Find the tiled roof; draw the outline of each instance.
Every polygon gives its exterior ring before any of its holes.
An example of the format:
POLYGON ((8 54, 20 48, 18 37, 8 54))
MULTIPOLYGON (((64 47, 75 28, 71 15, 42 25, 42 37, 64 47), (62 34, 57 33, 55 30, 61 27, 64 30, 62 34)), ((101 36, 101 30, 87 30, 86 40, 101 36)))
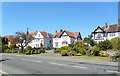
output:
POLYGON ((108 25, 106 29, 105 30, 105 26, 104 26, 101 28, 107 32, 120 32, 120 25, 116 24, 114 25, 108 25))
POLYGON ((77 38, 80 32, 70 32, 65 30, 62 32, 58 32, 52 37, 58 36, 56 37, 60 37, 61 34, 65 31, 68 35, 72 37, 77 38))
POLYGON ((57 32, 53 37, 57 36, 58 37, 63 33, 61 32, 57 32))
POLYGON ((44 31, 40 31, 40 32, 43 36, 45 38, 53 38, 53 35, 44 31), (50 36, 51 37, 48 36, 49 34, 50 36))
POLYGON ((38 32, 32 32, 30 33, 28 34, 30 35, 37 35, 38 32))
MULTIPOLYGON (((53 35, 44 31, 40 31, 40 32, 43 36, 45 38, 53 38, 53 35), (51 37, 48 36, 49 34, 50 36, 51 37)), ((30 35, 37 35, 38 32, 32 32, 30 33, 28 34, 30 35)))
POLYGON ((80 32, 72 32, 75 38, 77 38, 80 32))

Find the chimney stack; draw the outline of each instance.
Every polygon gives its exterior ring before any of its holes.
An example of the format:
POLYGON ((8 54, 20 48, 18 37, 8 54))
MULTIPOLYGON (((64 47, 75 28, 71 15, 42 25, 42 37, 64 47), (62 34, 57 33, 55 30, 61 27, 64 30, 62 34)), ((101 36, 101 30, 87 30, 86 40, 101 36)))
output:
POLYGON ((57 33, 57 31, 54 32, 57 33))
POLYGON ((27 27, 27 31, 26 34, 28 35, 29 34, 28 29, 27 27))
POLYGON ((107 23, 105 23, 105 29, 107 29, 107 23))
POLYGON ((118 25, 120 25, 120 19, 118 19, 118 25))
POLYGON ((62 29, 59 31, 62 32, 62 29))

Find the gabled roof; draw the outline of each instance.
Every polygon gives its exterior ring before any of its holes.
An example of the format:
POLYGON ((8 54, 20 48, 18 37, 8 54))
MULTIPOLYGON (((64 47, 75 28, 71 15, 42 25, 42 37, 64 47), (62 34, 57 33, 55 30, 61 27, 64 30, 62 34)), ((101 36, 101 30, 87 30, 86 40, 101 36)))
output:
POLYGON ((95 30, 94 32, 98 30, 96 29, 100 29, 104 32, 105 32, 99 25, 95 30))
MULTIPOLYGON (((97 29, 99 28, 105 31, 106 32, 120 32, 120 19, 118 19, 118 24, 108 25, 107 24, 101 28, 98 26, 97 29)), ((95 29, 94 33, 96 31, 95 29)), ((93 35, 93 32, 92 33, 93 35)))
MULTIPOLYGON (((39 31, 43 36, 45 38, 53 38, 53 35, 44 31, 39 31), (50 36, 51 37, 48 36, 49 34, 50 36)), ((28 34, 30 35, 37 35, 38 32, 32 32, 30 33, 28 34)))
POLYGON ((53 38, 53 35, 44 31, 40 31, 40 32, 43 36, 45 38, 53 38), (49 34, 50 36, 51 37, 48 36, 49 34))
POLYGON ((80 33, 81 32, 70 32, 65 30, 62 32, 58 32, 52 37, 57 37, 55 36, 59 37, 65 32, 71 37, 77 38, 80 33))
POLYGON ((77 38, 80 32, 72 32, 74 36, 74 38, 77 38))

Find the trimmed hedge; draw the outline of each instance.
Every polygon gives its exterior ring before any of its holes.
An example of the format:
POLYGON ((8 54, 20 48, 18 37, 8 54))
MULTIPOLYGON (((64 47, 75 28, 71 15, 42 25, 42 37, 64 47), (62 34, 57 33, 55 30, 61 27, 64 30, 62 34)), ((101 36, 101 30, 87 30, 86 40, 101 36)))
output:
POLYGON ((62 50, 61 53, 62 56, 68 56, 68 51, 66 50, 62 50))
POLYGON ((82 56, 82 54, 78 53, 76 54, 74 55, 76 56, 82 56))

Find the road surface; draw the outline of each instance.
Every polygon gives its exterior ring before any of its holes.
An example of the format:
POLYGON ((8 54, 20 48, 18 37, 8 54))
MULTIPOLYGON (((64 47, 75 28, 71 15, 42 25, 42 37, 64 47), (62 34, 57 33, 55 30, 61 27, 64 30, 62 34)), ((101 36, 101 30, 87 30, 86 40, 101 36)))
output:
POLYGON ((6 73, 9 74, 117 74, 118 72, 118 66, 101 65, 97 64, 93 64, 78 62, 69 61, 61 60, 54 59, 50 59, 46 57, 33 55, 13 55, 6 54, 2 55, 2 61, 1 59, 0 63, 2 63, 2 68, 0 68, 0 70, 1 70, 6 73))

